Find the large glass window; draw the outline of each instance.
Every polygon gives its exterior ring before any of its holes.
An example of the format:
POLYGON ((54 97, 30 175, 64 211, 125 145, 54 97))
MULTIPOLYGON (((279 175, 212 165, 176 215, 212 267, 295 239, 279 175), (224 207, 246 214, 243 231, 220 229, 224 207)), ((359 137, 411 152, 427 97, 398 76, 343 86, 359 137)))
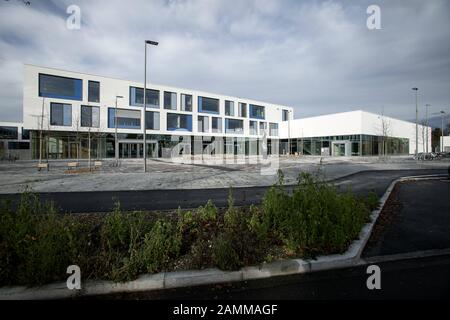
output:
POLYGON ((171 113, 167 113, 167 130, 170 131, 188 131, 192 132, 192 115, 179 114, 171 113))
POLYGON ((88 84, 88 101, 91 102, 97 103, 100 102, 100 82, 94 81, 89 81, 88 84))
POLYGON ((159 130, 160 128, 160 114, 159 112, 151 111, 147 111, 146 114, 146 129, 149 130, 159 130))
POLYGON ((198 132, 205 132, 205 133, 209 132, 209 117, 205 116, 198 116, 198 132))
POLYGON ((218 99, 203 97, 199 96, 198 99, 198 112, 207 113, 212 113, 219 114, 219 101, 218 99))
POLYGON ((267 129, 267 123, 265 122, 260 122, 259 125, 259 131, 260 135, 263 135, 264 133, 267 129))
POLYGON ((225 101, 225 115, 228 116, 234 116, 235 112, 234 114, 234 102, 232 101, 225 101))
POLYGON ((222 118, 216 117, 212 117, 212 123, 211 128, 212 126, 212 132, 215 133, 221 133, 222 131, 222 118))
MULTIPOLYGON (((144 103, 144 92, 143 88, 130 87, 130 105, 133 106, 138 106, 143 107, 144 103)), ((147 89, 146 92, 146 106, 148 107, 155 108, 159 108, 160 106, 159 90, 147 89)))
POLYGON ((82 79, 77 79, 57 76, 44 74, 39 74, 39 96, 52 98, 74 100, 82 101, 82 79))
POLYGON ((18 127, 4 126, 0 126, 0 139, 18 139, 18 127))
POLYGON ((98 128, 100 125, 100 109, 99 107, 87 106, 81 106, 81 127, 91 127, 98 128))
POLYGON ((26 129, 25 130, 22 126, 22 139, 25 140, 29 140, 30 138, 30 131, 26 129))
POLYGON ((278 124, 276 123, 270 123, 269 126, 269 131, 270 129, 269 135, 272 136, 278 136, 278 124))
POLYGON ((259 119, 265 119, 265 107, 263 106, 254 105, 250 104, 249 107, 250 118, 259 119))
POLYGON ((8 149, 11 150, 26 150, 30 149, 30 142, 14 141, 9 141, 8 144, 8 149))
POLYGON ((182 94, 181 95, 181 111, 192 111, 192 95, 182 94))
MULTIPOLYGON (((141 129, 141 112, 137 110, 121 109, 117 109, 117 128, 128 129, 141 129)), ((115 128, 115 123, 116 117, 115 112, 115 108, 108 108, 108 128, 115 128)))
POLYGON ((243 134, 243 120, 233 119, 225 119, 225 131, 226 133, 230 133, 243 134))
POLYGON ((72 124, 72 107, 70 104, 52 103, 51 102, 50 109, 50 124, 56 126, 71 126, 72 124))
POLYGON ((239 103, 238 112, 238 116, 241 117, 247 117, 247 104, 245 103, 239 103))
POLYGON ((288 121, 289 119, 289 110, 282 110, 282 121, 288 121))
POLYGON ((177 94, 172 92, 164 92, 164 108, 167 109, 173 110, 177 110, 177 94))
POLYGON ((258 133, 257 121, 250 121, 249 123, 249 127, 250 135, 257 135, 258 133))

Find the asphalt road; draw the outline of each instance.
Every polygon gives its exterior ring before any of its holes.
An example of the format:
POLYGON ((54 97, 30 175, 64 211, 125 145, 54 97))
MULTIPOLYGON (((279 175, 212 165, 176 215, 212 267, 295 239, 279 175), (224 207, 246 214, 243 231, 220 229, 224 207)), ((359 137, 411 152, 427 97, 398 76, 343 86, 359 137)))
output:
MULTIPOLYGON (((52 201, 61 212, 83 213, 98 212, 107 212, 112 210, 116 202, 120 202, 123 211, 144 210, 167 210, 180 208, 193 208, 204 204, 210 199, 219 207, 226 206, 229 189, 223 188, 221 189, 197 189, 130 191, 69 192, 41 193, 39 195, 42 201, 52 201)), ((390 170, 364 171, 334 180, 337 186, 342 190, 350 188, 357 194, 364 195, 371 191, 375 191, 380 197, 392 181, 402 176, 436 174, 446 174, 447 170, 439 169, 420 169, 418 170, 390 170)), ((235 205, 240 206, 260 203, 268 187, 246 187, 233 189, 235 205)), ((10 200, 14 206, 20 199, 21 194, 1 194, 0 200, 10 200)))
POLYGON ((381 270, 381 290, 369 290, 365 284, 369 276, 366 272, 367 265, 350 268, 287 276, 241 282, 232 284, 214 285, 135 293, 127 293, 87 298, 106 299, 129 299, 138 300, 142 299, 161 300, 215 300, 307 300, 336 299, 343 300, 347 299, 356 300, 403 299, 450 299, 450 255, 377 263, 381 270))
POLYGON ((363 253, 363 256, 371 256, 390 255, 410 252, 450 248, 450 179, 428 180, 402 183, 397 185, 385 207, 384 211, 378 220, 375 230, 372 234, 371 238, 363 253))

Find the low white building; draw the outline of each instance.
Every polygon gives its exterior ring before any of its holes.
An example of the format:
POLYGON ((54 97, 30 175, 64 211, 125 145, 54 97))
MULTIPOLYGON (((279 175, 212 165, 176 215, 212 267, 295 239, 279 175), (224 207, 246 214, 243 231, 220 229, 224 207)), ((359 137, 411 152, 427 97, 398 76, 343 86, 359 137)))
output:
POLYGON ((30 146, 29 135, 29 131, 23 128, 23 123, 17 122, 0 122, 0 159, 5 160, 28 159, 30 158, 30 151, 29 153, 30 146))
MULTIPOLYGON (((293 153, 312 155, 351 156, 366 156, 384 154, 396 155, 405 154, 414 154, 416 149, 416 125, 413 123, 389 117, 359 110, 286 121, 280 125, 281 153, 288 153, 289 148, 293 153)), ((431 128, 418 125, 418 152, 431 151, 431 128)))
POLYGON ((443 151, 447 153, 450 153, 450 135, 448 136, 441 136, 440 139, 440 145, 443 151))

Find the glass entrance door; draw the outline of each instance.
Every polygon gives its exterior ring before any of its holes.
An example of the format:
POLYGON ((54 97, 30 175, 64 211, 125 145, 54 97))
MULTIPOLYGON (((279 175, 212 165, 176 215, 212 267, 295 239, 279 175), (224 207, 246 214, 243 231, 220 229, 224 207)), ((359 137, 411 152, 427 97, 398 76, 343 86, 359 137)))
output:
POLYGON ((345 144, 343 143, 334 143, 333 146, 333 155, 336 156, 345 156, 345 144))
POLYGON ((127 159, 131 159, 142 158, 143 156, 143 145, 139 143, 125 143, 121 142, 120 144, 119 142, 119 154, 120 158, 127 159))

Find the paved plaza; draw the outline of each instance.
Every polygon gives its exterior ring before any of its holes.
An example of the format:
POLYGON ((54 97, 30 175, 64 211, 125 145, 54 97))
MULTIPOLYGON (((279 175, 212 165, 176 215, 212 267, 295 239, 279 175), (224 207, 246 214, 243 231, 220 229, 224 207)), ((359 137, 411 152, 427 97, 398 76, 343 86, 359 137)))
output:
MULTIPOLYGON (((254 159, 247 158, 239 161, 228 159, 226 164, 218 162, 212 163, 203 162, 198 159, 194 161, 185 159, 173 161, 166 159, 156 159, 148 160, 148 173, 144 174, 142 170, 142 160, 132 160, 122 161, 120 167, 114 167, 114 161, 104 161, 101 168, 93 172, 86 170, 89 164, 85 161, 80 163, 80 172, 67 171, 67 161, 50 161, 50 171, 37 171, 37 162, 30 161, 10 163, 6 162, 0 163, 0 193, 20 193, 27 189, 36 192, 102 191, 151 190, 223 188, 234 187, 268 186, 277 182, 276 169, 268 176, 268 165, 259 163, 254 159)), ((410 157, 393 157, 388 159, 355 157, 351 158, 290 157, 281 157, 271 164, 273 168, 279 167, 284 172, 286 185, 295 183, 300 171, 315 173, 320 170, 326 179, 331 180, 362 171, 373 170, 443 169, 450 165, 450 161, 440 161, 416 162, 410 157)))

